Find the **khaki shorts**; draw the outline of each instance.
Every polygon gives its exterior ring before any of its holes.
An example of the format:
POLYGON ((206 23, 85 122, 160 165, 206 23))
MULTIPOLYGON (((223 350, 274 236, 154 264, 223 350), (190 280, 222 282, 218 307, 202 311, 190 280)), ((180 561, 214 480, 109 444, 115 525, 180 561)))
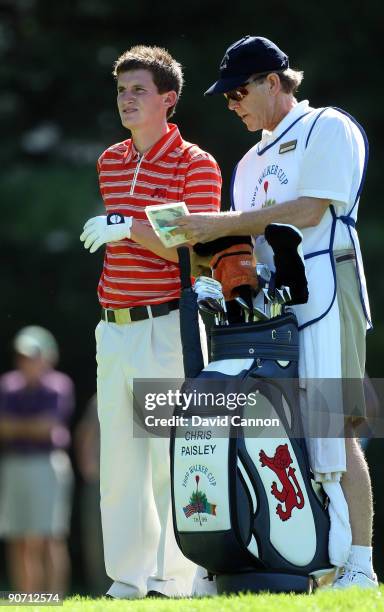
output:
POLYGON ((4 539, 31 536, 41 536, 64 537, 69 533, 73 480, 73 473, 68 455, 62 449, 50 452, 31 454, 6 454, 1 457, 0 464, 0 534, 4 539))
POLYGON ((365 372, 366 348, 366 320, 361 303, 355 260, 336 261, 341 256, 349 254, 354 251, 349 250, 335 252, 336 267, 337 295, 340 317, 341 349, 342 363, 343 393, 344 415, 355 417, 365 417, 366 413, 363 383, 365 372))

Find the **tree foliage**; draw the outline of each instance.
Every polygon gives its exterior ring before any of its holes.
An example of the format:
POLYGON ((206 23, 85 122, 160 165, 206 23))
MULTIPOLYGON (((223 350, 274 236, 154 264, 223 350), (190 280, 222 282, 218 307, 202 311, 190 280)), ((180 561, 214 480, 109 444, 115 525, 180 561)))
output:
MULTIPOLYGON (((211 151, 220 163, 224 177, 223 208, 228 208, 228 189, 233 166, 255 140, 226 108, 224 100, 216 97, 205 99, 202 94, 216 77, 220 61, 226 46, 246 33, 264 35, 273 39, 289 54, 292 66, 304 69, 305 77, 300 93, 301 98, 309 97, 313 105, 336 105, 353 114, 365 126, 371 145, 371 160, 361 203, 359 228, 377 331, 368 340, 368 366, 372 375, 380 376, 383 299, 383 277, 376 274, 382 243, 382 211, 379 185, 383 153, 379 143, 380 107, 376 99, 377 64, 375 44, 381 38, 379 13, 372 10, 371 3, 349 2, 347 11, 345 4, 331 2, 313 3, 271 1, 261 6, 249 0, 233 6, 217 0, 206 2, 199 0, 181 7, 168 0, 162 2, 114 0, 64 0, 59 5, 49 0, 1 0, 0 5, 0 126, 3 145, 0 149, 0 182, 3 215, 0 230, 3 254, 3 311, 8 325, 2 327, 1 338, 5 346, 23 318, 26 322, 41 322, 54 329, 66 328, 61 347, 66 364, 76 363, 79 356, 84 367, 94 369, 88 341, 92 325, 88 314, 95 311, 95 285, 90 287, 89 279, 96 280, 99 272, 100 260, 83 251, 77 240, 85 219, 102 209, 95 171, 95 161, 105 147, 126 137, 115 108, 115 86, 111 75, 113 60, 130 45, 141 43, 162 45, 169 49, 184 66, 186 85, 175 119, 180 124, 184 137, 211 151), (39 271, 46 269, 47 262, 55 261, 55 273, 48 278, 39 271), (63 291, 65 287, 65 303, 74 305, 72 311, 62 312, 63 291), (83 286, 71 283, 71 273, 83 286)), ((76 373, 81 398, 92 394, 93 388, 83 386, 84 371, 76 373)), ((4 352, 0 366, 8 367, 10 355, 4 352)))

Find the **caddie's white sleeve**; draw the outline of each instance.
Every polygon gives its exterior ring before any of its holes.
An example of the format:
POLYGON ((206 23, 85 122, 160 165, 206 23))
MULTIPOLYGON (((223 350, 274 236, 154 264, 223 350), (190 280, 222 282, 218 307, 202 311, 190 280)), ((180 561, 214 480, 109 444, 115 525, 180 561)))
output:
POLYGON ((319 118, 315 124, 309 136, 308 144, 304 151, 304 155, 299 178, 297 192, 299 197, 315 197, 334 200, 345 203, 349 203, 351 192, 351 181, 354 171, 354 146, 352 130, 348 118, 333 109, 327 109, 319 118))

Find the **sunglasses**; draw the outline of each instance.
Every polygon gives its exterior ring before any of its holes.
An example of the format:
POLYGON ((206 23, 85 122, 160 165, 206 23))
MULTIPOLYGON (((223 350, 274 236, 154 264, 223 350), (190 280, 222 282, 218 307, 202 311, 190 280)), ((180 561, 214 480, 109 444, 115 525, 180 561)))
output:
POLYGON ((243 100, 248 94, 249 92, 246 86, 244 85, 245 86, 240 86, 236 89, 234 89, 228 92, 224 93, 224 97, 225 97, 227 101, 234 101, 239 102, 243 100))
POLYGON ((240 102, 248 95, 249 91, 247 87, 251 84, 265 78, 270 72, 260 74, 256 76, 252 79, 243 85, 236 88, 228 92, 224 93, 224 96, 228 102, 230 99, 231 101, 240 102))

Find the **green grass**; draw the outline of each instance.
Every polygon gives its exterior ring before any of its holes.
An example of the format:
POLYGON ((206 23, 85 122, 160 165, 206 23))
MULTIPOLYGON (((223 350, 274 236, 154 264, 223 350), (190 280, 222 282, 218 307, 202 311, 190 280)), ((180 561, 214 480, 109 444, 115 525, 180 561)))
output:
MULTIPOLYGON (((244 595, 233 597, 218 597, 194 599, 163 600, 147 599, 132 601, 115 601, 103 598, 97 599, 90 599, 82 597, 72 597, 65 600, 63 607, 55 607, 56 611, 64 610, 74 612, 122 612, 126 610, 132 612, 244 612, 252 611, 263 612, 288 612, 295 611, 316 612, 321 611, 340 612, 352 610, 357 610, 364 612, 384 610, 384 585, 377 591, 353 589, 344 592, 330 591, 319 591, 312 595, 292 595, 288 594, 278 595, 263 594, 259 595, 244 595)), ((40 611, 44 612, 48 608, 41 606, 14 606, 12 610, 23 610, 27 612, 40 611)), ((48 609, 54 610, 53 606, 48 609)))

